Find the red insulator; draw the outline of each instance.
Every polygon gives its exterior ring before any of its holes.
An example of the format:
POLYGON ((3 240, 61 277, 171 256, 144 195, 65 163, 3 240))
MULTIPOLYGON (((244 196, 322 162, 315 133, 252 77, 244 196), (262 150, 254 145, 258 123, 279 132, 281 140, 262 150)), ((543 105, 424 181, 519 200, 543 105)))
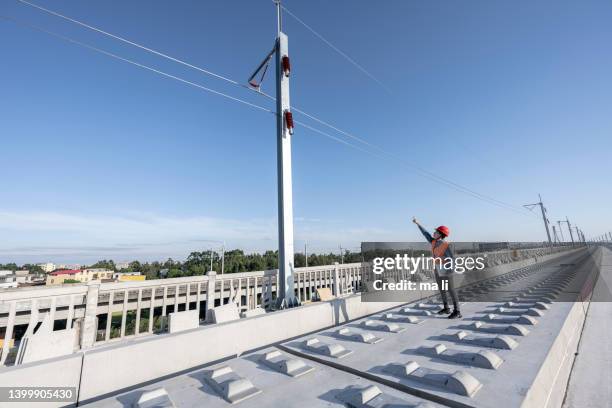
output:
POLYGON ((292 114, 290 111, 285 111, 285 123, 286 127, 289 132, 290 135, 293 135, 294 128, 294 124, 292 114))
POLYGON ((289 57, 286 55, 284 55, 281 60, 282 69, 285 76, 289 77, 291 68, 290 61, 289 57))

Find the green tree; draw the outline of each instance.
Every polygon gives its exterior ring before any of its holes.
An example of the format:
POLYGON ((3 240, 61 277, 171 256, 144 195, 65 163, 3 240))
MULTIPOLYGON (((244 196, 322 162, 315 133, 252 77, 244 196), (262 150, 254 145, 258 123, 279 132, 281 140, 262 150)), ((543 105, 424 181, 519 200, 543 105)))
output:
POLYGON ((115 271, 117 269, 113 260, 101 260, 90 266, 89 268, 103 268, 103 269, 115 271))

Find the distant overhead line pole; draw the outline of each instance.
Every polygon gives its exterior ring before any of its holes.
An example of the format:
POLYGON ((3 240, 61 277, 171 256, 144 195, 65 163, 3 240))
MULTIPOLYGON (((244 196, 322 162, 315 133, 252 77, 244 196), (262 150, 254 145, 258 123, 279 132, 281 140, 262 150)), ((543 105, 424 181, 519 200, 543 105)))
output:
POLYGON ((541 211, 546 232, 549 244, 553 245, 552 244, 552 241, 548 225, 548 220, 546 216, 546 210, 542 202, 541 195, 539 195, 539 202, 531 204, 527 204, 523 206, 529 210, 531 210, 536 206, 540 206, 541 211))
POLYGON ((565 241, 564 238, 561 226, 561 222, 563 221, 557 221, 559 227, 559 231, 561 236, 561 240, 564 242, 565 241))
POLYGON ((566 217, 566 221, 570 235, 572 243, 573 244, 574 244, 574 240, 572 230, 571 224, 567 216, 566 217))

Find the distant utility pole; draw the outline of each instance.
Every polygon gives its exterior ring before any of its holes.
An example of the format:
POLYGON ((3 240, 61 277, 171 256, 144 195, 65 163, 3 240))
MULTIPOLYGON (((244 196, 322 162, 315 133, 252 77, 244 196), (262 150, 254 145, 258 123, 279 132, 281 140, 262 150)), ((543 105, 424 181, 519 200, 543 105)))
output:
POLYGON ((294 293, 294 246, 293 223, 292 185, 291 142, 294 126, 293 118, 290 107, 289 77, 291 68, 288 53, 288 36, 282 32, 282 12, 280 0, 273 0, 277 10, 277 38, 273 48, 249 79, 249 85, 259 90, 271 59, 274 54, 276 66, 276 100, 277 132, 277 169, 278 191, 278 234, 279 254, 278 258, 279 272, 279 287, 277 291, 277 308, 289 308, 300 304, 294 293), (255 79, 258 75, 262 76, 259 80, 255 79))
POLYGON ((537 203, 524 205, 524 207, 528 209, 528 210, 532 210, 535 206, 540 206, 541 211, 543 219, 549 244, 553 245, 552 244, 552 242, 550 233, 548 225, 548 220, 546 216, 546 210, 542 202, 541 196, 539 193, 539 202, 537 203))
POLYGON ((564 242, 565 241, 564 238, 561 226, 561 221, 557 221, 559 227, 559 231, 561 236, 561 240, 564 242))
MULTIPOLYGON (((567 224, 571 239, 572 245, 574 245, 574 241, 572 233, 571 225, 568 218, 566 216, 566 220, 562 220, 558 221, 560 227, 561 223, 565 223, 567 224)), ((561 230, 561 227, 560 228, 561 230)))
POLYGON ((213 249, 211 246, 210 251, 210 269, 208 270, 212 271, 213 269, 213 249))
POLYGON ((222 249, 221 264, 221 274, 224 274, 224 264, 225 246, 225 241, 223 241, 222 249))
POLYGON ((568 230, 569 230, 572 243, 573 245, 574 243, 574 241, 572 231, 571 225, 568 218, 567 217, 566 215, 566 222, 568 226, 568 230))
POLYGON ((557 243, 559 242, 559 239, 557 235, 556 228, 554 225, 552 226, 553 230, 554 242, 557 243))
POLYGON ((305 266, 308 267, 308 256, 307 247, 307 243, 305 243, 304 246, 305 262, 305 266))

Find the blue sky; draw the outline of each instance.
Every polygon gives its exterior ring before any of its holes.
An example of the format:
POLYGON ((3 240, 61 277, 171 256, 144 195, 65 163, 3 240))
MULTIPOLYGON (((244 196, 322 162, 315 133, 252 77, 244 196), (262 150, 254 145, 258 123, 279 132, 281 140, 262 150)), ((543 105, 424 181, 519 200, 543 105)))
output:
MULTIPOLYGON (((482 193, 515 206, 535 202, 541 192, 553 221, 569 216, 589 237, 610 230, 612 123, 612 4, 608 1, 469 2, 345 1, 285 1, 285 6, 383 82, 388 91, 353 66, 288 15, 284 19, 292 61, 291 92, 292 104, 419 166, 482 193)), ((0 200, 0 262, 53 261, 82 262, 108 257, 118 260, 184 258, 190 251, 216 245, 205 240, 222 240, 250 251, 276 248, 276 148, 273 116, 0 19, 2 97, 0 101, 2 157, 0 200)), ((395 159, 366 154, 299 127, 293 139, 294 208, 296 245, 324 249, 358 246, 360 240, 385 241, 421 239, 409 219, 416 214, 426 226, 450 225, 455 240, 541 240, 545 237, 541 219, 495 206, 430 181, 395 159)), ((36 0, 39 4, 243 83, 272 46, 276 30, 274 6, 269 0, 187 1, 60 1, 36 0)), ((273 104, 257 95, 48 15, 12 0, 2 1, 1 13, 45 28, 198 83, 273 109, 273 104)), ((263 89, 274 92, 270 76, 263 89)), ((343 137, 310 121, 310 125, 343 137)))

